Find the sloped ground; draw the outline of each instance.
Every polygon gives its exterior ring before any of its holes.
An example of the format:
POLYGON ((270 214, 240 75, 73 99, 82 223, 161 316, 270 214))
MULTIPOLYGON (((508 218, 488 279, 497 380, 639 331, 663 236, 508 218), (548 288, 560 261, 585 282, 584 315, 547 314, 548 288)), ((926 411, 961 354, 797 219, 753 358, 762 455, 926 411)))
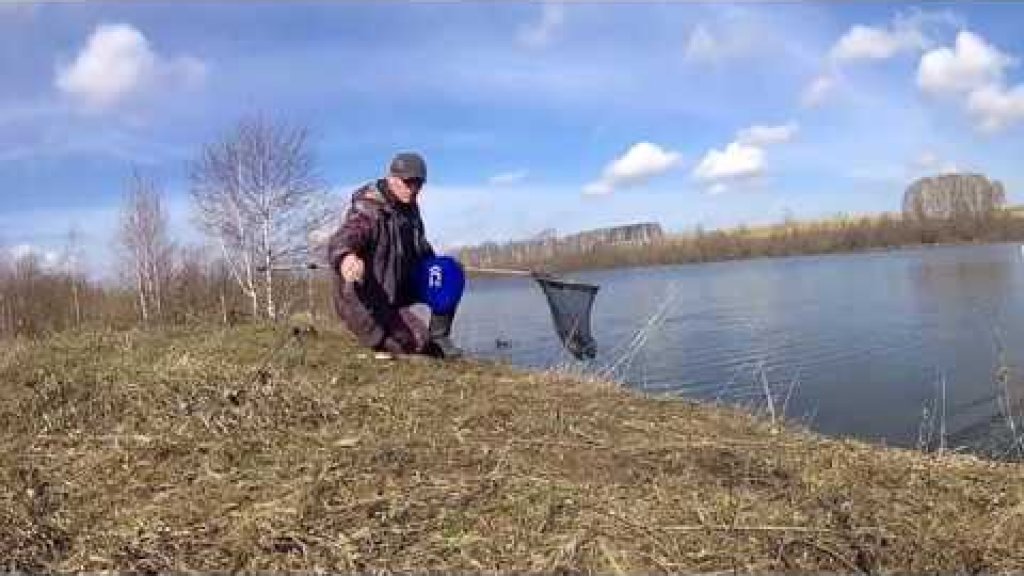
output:
POLYGON ((488 363, 384 362, 358 358, 350 338, 329 332, 305 339, 265 327, 150 333, 96 333, 59 336, 40 343, 5 343, 0 350, 0 567, 45 570, 314 569, 592 570, 606 572, 819 569, 848 571, 1001 570, 1024 568, 1024 468, 961 456, 938 457, 818 437, 799 430, 773 430, 767 423, 730 409, 642 397, 605 384, 548 374, 528 374, 488 363))

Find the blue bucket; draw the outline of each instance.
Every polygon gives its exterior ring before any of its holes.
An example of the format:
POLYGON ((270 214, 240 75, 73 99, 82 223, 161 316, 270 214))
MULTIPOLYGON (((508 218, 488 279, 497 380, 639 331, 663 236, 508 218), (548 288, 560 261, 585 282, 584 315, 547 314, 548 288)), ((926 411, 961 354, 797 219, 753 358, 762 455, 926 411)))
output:
POLYGON ((454 312, 462 296, 465 286, 465 275, 461 265, 454 258, 447 256, 440 256, 424 260, 420 266, 418 280, 421 298, 430 308, 433 314, 446 315, 454 312))

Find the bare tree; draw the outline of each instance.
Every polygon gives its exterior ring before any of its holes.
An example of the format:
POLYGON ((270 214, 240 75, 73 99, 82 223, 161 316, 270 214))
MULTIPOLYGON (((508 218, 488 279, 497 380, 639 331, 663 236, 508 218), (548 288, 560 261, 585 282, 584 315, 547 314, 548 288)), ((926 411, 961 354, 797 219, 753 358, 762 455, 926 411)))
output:
POLYGON ((904 195, 903 204, 904 218, 920 222, 929 219, 951 220, 984 219, 989 217, 1006 202, 1004 185, 998 181, 991 181, 981 174, 946 174, 918 179, 908 187, 904 195))
POLYGON ((275 319, 278 313, 273 272, 275 266, 300 260, 308 256, 307 234, 322 225, 327 216, 325 188, 318 175, 308 129, 257 116, 243 119, 220 140, 204 147, 199 157, 190 167, 191 192, 197 221, 202 230, 219 244, 232 275, 251 301, 254 318, 259 316, 261 295, 266 318, 275 319))
POLYGON ((72 310, 75 326, 80 327, 82 323, 81 288, 81 270, 84 256, 81 246, 81 233, 77 227, 72 224, 65 236, 65 244, 60 257, 60 265, 69 285, 72 302, 72 310))
POLYGON ((37 334, 44 324, 44 313, 52 303, 47 300, 44 288, 45 279, 42 256, 35 250, 29 249, 16 257, 13 266, 13 283, 14 287, 13 302, 13 331, 15 335, 24 334, 37 334))
POLYGON ((0 243, 0 337, 8 336, 13 333, 13 324, 12 320, 13 314, 13 270, 9 250, 0 243))
POLYGON ((162 204, 162 194, 155 181, 134 169, 128 182, 124 204, 122 208, 119 235, 119 242, 126 251, 130 268, 134 277, 140 314, 143 323, 148 323, 152 314, 160 318, 163 311, 163 280, 168 275, 173 247, 167 233, 167 216, 162 204))

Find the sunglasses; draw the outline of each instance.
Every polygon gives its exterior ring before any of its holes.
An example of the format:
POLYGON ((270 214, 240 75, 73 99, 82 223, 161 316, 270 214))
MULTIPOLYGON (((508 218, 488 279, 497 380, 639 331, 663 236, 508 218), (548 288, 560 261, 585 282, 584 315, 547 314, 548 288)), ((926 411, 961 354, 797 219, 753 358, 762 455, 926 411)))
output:
POLYGON ((407 178, 402 180, 408 187, 418 189, 422 188, 425 181, 421 178, 407 178))

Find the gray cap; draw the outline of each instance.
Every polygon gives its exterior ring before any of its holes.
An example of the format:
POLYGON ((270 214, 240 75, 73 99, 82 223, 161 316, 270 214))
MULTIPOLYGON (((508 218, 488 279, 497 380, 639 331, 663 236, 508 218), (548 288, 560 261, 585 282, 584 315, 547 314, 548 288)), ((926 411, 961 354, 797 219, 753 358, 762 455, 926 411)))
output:
POLYGON ((427 176, 426 164, 422 156, 414 152, 403 152, 398 154, 392 159, 389 169, 389 174, 404 179, 415 178, 419 178, 425 181, 427 176))

